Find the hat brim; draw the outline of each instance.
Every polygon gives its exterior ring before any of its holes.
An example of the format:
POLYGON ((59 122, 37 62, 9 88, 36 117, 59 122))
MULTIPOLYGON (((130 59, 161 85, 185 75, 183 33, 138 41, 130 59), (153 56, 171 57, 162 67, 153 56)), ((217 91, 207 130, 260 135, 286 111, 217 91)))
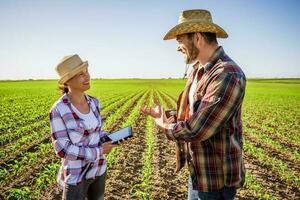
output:
POLYGON ((219 26, 213 23, 209 23, 201 21, 196 21, 192 22, 188 21, 190 22, 184 22, 179 24, 174 27, 165 35, 163 39, 166 40, 175 39, 176 37, 177 36, 182 34, 200 32, 207 32, 216 33, 216 37, 219 38, 227 38, 228 36, 228 34, 219 26))
POLYGON ((59 79, 58 83, 60 84, 64 84, 65 83, 72 78, 77 74, 82 71, 86 69, 87 69, 88 65, 88 64, 87 60, 86 62, 84 62, 73 70, 65 75, 59 79))

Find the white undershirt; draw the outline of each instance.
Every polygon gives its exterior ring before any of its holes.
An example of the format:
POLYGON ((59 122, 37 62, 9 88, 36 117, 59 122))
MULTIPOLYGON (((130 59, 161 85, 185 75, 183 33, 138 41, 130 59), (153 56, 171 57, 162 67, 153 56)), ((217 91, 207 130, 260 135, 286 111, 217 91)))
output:
MULTIPOLYGON (((198 84, 197 75, 200 69, 206 66, 207 64, 203 65, 200 65, 194 78, 188 94, 190 110, 189 115, 191 116, 194 112, 193 106, 194 102, 194 95, 196 91, 197 85, 198 84)), ((172 136, 173 135, 172 131, 174 128, 176 124, 177 123, 174 123, 170 124, 170 125, 168 129, 168 134, 172 136)), ((191 149, 190 150, 191 152, 191 149)))
POLYGON ((190 116, 194 113, 194 97, 196 90, 198 81, 197 79, 197 75, 199 71, 203 66, 199 66, 199 67, 193 81, 191 86, 190 89, 189 94, 189 98, 190 114, 189 112, 190 116))
MULTIPOLYGON (((92 109, 89 109, 89 113, 85 114, 81 113, 71 102, 71 106, 74 111, 78 116, 80 118, 83 120, 83 125, 84 123, 85 128, 89 130, 94 129, 98 126, 98 121, 93 112, 92 109)), ((106 162, 105 164, 101 166, 100 173, 100 175, 103 175, 105 173, 107 166, 106 162)))
POLYGON ((97 127, 98 123, 98 121, 93 112, 92 109, 89 109, 89 113, 85 114, 80 112, 72 103, 71 106, 74 111, 78 116, 80 118, 83 120, 83 125, 84 123, 85 128, 89 130, 94 129, 97 127))
POLYGON ((194 95, 196 90, 197 84, 197 78, 195 77, 190 88, 189 95, 189 101, 190 111, 190 115, 194 112, 193 109, 194 99, 194 95))

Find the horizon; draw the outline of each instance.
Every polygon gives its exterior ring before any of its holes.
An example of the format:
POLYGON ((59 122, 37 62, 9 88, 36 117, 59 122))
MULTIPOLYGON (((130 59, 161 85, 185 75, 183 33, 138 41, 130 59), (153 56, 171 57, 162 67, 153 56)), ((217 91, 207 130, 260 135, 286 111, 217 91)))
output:
MULTIPOLYGON (((187 80, 187 78, 184 79, 180 78, 173 78, 169 77, 171 78, 92 78, 89 80, 187 80)), ((34 79, 28 78, 30 79, 6 79, 0 80, 0 82, 14 82, 31 81, 58 81, 58 79, 34 79)), ((292 78, 269 78, 253 77, 249 77, 251 78, 247 78, 247 80, 283 80, 300 80, 300 77, 292 78)))

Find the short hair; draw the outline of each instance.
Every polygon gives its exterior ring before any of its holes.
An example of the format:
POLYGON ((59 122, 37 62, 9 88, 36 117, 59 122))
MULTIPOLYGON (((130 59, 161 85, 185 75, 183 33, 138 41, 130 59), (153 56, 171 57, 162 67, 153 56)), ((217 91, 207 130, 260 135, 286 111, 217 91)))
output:
POLYGON ((200 34, 203 36, 205 41, 209 44, 211 44, 216 43, 216 44, 218 43, 216 37, 216 33, 206 32, 201 32, 200 34))
MULTIPOLYGON (((205 38, 203 39, 207 42, 205 43, 211 44, 215 43, 218 44, 216 37, 216 33, 206 32, 200 32, 200 34, 205 38)), ((191 39, 192 39, 195 33, 187 33, 188 38, 191 39)))

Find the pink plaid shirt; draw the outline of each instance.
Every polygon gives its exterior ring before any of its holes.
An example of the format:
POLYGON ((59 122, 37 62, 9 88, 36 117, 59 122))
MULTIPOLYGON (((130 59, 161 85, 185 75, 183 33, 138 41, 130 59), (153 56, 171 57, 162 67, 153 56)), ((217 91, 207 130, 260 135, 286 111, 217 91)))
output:
POLYGON ((57 180, 60 187, 63 188, 65 184, 76 185, 81 182, 83 178, 89 179, 93 179, 101 175, 101 172, 105 171, 106 163, 101 144, 101 138, 107 135, 102 129, 103 124, 99 108, 99 102, 96 98, 86 95, 85 96, 90 107, 98 121, 98 126, 94 129, 89 130, 85 129, 83 122, 74 111, 71 106, 71 103, 67 95, 63 95, 53 106, 49 114, 52 139, 55 152, 61 159, 61 166, 58 175, 57 180))

